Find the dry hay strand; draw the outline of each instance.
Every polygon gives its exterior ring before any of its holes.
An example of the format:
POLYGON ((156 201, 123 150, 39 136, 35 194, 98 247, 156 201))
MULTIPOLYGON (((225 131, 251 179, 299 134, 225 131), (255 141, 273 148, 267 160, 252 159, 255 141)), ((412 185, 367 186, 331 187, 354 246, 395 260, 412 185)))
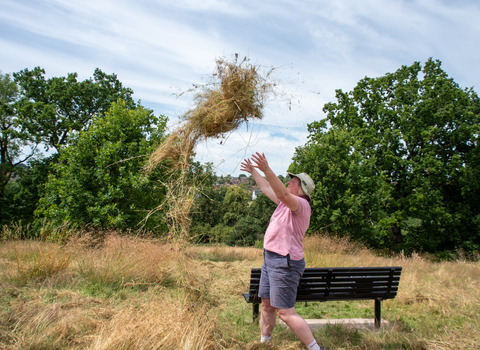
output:
POLYGON ((215 80, 209 86, 202 86, 195 97, 196 107, 184 114, 181 118, 184 122, 182 126, 171 134, 151 155, 146 170, 150 171, 165 160, 171 160, 175 169, 186 165, 192 155, 197 142, 212 137, 222 137, 238 128, 242 122, 247 122, 251 119, 262 119, 263 115, 262 111, 268 96, 272 93, 274 84, 270 77, 273 67, 265 75, 261 75, 259 66, 251 64, 246 57, 240 62, 236 58, 231 62, 223 58, 216 59, 216 70, 213 76, 215 80))
POLYGON ((168 159, 173 170, 181 169, 186 167, 192 155, 197 142, 201 135, 198 131, 196 132, 186 125, 171 133, 161 145, 151 154, 146 170, 148 173, 163 161, 168 159))
POLYGON ((188 176, 190 161, 197 143, 211 137, 222 137, 238 128, 242 122, 246 122, 250 119, 262 119, 262 111, 267 97, 272 91, 275 84, 271 83, 270 76, 273 68, 264 75, 260 74, 259 67, 250 63, 246 57, 239 62, 237 54, 232 62, 222 58, 216 60, 216 69, 213 75, 214 81, 208 86, 197 87, 201 90, 195 95, 196 107, 184 114, 181 118, 183 124, 169 135, 164 141, 151 155, 145 169, 147 173, 151 171, 161 163, 167 161, 167 166, 171 173, 168 182, 164 183, 167 192, 164 202, 148 214, 146 219, 155 212, 161 209, 165 210, 168 225, 173 236, 179 238, 187 238, 190 224, 190 212, 196 192, 197 186, 191 181, 187 180, 188 176))
POLYGON ((143 221, 144 224, 156 211, 163 210, 165 217, 165 221, 169 229, 168 238, 183 241, 188 241, 189 237, 188 233, 191 220, 190 215, 198 185, 193 180, 189 178, 188 169, 182 168, 178 174, 171 174, 167 181, 162 183, 166 191, 165 197, 161 204, 149 212, 143 221))
POLYGON ((167 209, 165 213, 170 230, 171 235, 185 239, 188 237, 188 228, 190 227, 191 219, 190 214, 192 205, 193 205, 196 192, 196 185, 188 182, 186 174, 182 174, 178 180, 167 184, 167 197, 166 199, 167 209))

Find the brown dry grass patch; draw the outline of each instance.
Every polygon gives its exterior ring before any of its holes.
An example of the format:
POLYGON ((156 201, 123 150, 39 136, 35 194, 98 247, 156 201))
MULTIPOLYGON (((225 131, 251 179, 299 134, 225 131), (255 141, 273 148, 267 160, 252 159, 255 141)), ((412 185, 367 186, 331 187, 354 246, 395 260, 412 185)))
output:
POLYGON ((76 273, 82 277, 90 280, 94 280, 104 284, 111 283, 125 284, 130 283, 136 284, 143 283, 157 283, 161 284, 170 278, 175 278, 176 272, 176 258, 178 250, 174 245, 163 244, 154 240, 137 238, 126 236, 121 236, 114 234, 108 234, 100 245, 92 248, 86 246, 82 246, 77 249, 74 263, 76 273))
POLYGON ((184 307, 175 300, 151 298, 139 306, 126 308, 115 314, 109 322, 103 325, 88 349, 97 350, 142 349, 146 350, 163 349, 214 349, 212 333, 215 326, 216 318, 208 309, 192 307, 188 309, 184 307))

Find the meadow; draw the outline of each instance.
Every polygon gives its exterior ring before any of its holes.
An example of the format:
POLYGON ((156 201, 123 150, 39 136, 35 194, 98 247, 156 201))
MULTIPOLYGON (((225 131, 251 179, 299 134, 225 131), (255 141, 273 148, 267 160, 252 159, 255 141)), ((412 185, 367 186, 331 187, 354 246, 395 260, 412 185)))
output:
MULTIPOLYGON (((153 238, 120 235, 114 232, 93 233, 84 230, 68 240, 49 243, 48 239, 19 240, 15 234, 4 227, 0 244, 0 349, 89 349, 93 350, 126 349, 299 349, 305 348, 288 329, 276 326, 272 344, 260 344, 258 324, 252 322, 252 306, 244 301, 242 294, 248 290, 250 268, 262 266, 262 249, 219 246, 196 245, 164 241, 153 238)), ((339 325, 329 326, 314 333, 318 342, 328 349, 480 349, 480 263, 464 260, 434 262, 418 254, 411 256, 381 256, 345 238, 337 239, 315 234, 305 239, 305 255, 308 267, 365 266, 403 266, 398 297, 382 302, 382 319, 389 321, 389 326, 378 331, 354 329, 339 325)), ((373 318, 373 301, 347 302, 310 303, 307 307, 297 303, 297 312, 306 318, 373 318)))

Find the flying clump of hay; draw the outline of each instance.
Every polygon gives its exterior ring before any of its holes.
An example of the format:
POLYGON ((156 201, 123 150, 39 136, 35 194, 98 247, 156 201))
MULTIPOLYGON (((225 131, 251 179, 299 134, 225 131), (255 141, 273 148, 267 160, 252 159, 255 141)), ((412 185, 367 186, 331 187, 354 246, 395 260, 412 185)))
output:
POLYGON ((260 66, 252 65, 246 57, 239 62, 237 54, 232 62, 222 58, 216 60, 216 69, 213 75, 213 83, 200 87, 195 97, 196 107, 184 114, 181 118, 183 124, 170 134, 168 138, 154 151, 149 160, 147 171, 151 170, 165 160, 170 160, 174 169, 184 168, 193 154, 197 143, 212 137, 223 137, 235 130, 244 122, 255 119, 262 119, 263 115, 262 110, 270 93, 272 93, 274 84, 270 78, 273 68, 261 75, 260 66))

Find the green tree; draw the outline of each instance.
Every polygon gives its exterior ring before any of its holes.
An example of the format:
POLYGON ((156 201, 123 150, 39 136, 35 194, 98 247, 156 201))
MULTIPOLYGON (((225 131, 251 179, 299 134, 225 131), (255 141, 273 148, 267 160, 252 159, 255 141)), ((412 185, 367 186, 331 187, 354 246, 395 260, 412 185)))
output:
POLYGON ((261 194, 254 200, 250 202, 247 211, 247 215, 255 218, 259 220, 259 226, 258 230, 259 234, 258 238, 261 238, 264 234, 270 222, 271 217, 277 206, 274 202, 269 199, 265 194, 261 194))
POLYGON ((269 199, 266 195, 262 194, 254 200, 250 202, 245 216, 241 217, 236 223, 230 236, 230 245, 250 246, 254 245, 255 241, 263 239, 265 233, 270 221, 270 219, 277 206, 274 202, 269 199))
POLYGON ((227 190, 225 197, 222 203, 224 207, 225 212, 223 216, 223 223, 227 226, 233 226, 241 217, 245 216, 247 209, 247 205, 249 197, 248 192, 239 186, 230 186, 227 190))
MULTIPOLYGON (((59 162, 53 165, 36 213, 39 218, 45 217, 57 223, 66 221, 79 224, 91 223, 99 227, 123 229, 136 227, 146 216, 147 212, 163 201, 164 189, 161 185, 162 175, 158 169, 145 176, 142 170, 149 155, 163 138, 167 117, 155 117, 152 111, 139 106, 132 110, 127 108, 125 101, 113 104, 103 118, 99 117, 94 118, 92 125, 87 131, 81 131, 72 138, 71 144, 62 151, 59 162)), ((161 213, 157 212, 147 223, 151 227, 161 224, 161 213)))
POLYGON ((16 113, 19 127, 34 136, 48 148, 53 147, 58 151, 62 146, 67 145, 69 136, 81 130, 86 130, 95 116, 103 114, 109 110, 112 104, 119 99, 124 100, 128 108, 134 108, 135 104, 132 98, 133 90, 124 87, 115 74, 107 75, 98 68, 94 72, 93 78, 82 81, 77 81, 77 73, 69 73, 67 77, 54 77, 46 79, 44 69, 37 67, 32 70, 25 69, 13 74, 15 81, 20 87, 21 97, 16 106, 16 113))
POLYGON ((480 237, 475 221, 480 211, 480 152, 478 140, 480 133, 480 104, 478 96, 472 89, 462 89, 441 68, 441 62, 429 59, 423 67, 417 62, 410 66, 403 66, 394 73, 389 73, 380 78, 363 78, 351 92, 336 91, 337 102, 324 105, 330 129, 325 121, 310 124, 310 141, 297 150, 291 170, 301 169, 312 174, 317 186, 314 196, 315 215, 312 219, 313 226, 351 234, 378 246, 395 242, 398 249, 432 251, 457 248, 478 249, 480 237), (359 202, 352 206, 347 203, 359 202))
POLYGON ((224 186, 217 188, 214 184, 209 186, 205 186, 200 190, 192 208, 192 226, 200 224, 207 224, 213 227, 222 222, 223 222, 223 216, 225 212, 225 208, 223 202, 228 188, 224 186))
POLYGON ((261 224, 260 220, 252 216, 244 216, 239 219, 233 227, 226 241, 227 244, 233 246, 253 246, 256 240, 260 239, 263 233, 260 229, 261 224))

